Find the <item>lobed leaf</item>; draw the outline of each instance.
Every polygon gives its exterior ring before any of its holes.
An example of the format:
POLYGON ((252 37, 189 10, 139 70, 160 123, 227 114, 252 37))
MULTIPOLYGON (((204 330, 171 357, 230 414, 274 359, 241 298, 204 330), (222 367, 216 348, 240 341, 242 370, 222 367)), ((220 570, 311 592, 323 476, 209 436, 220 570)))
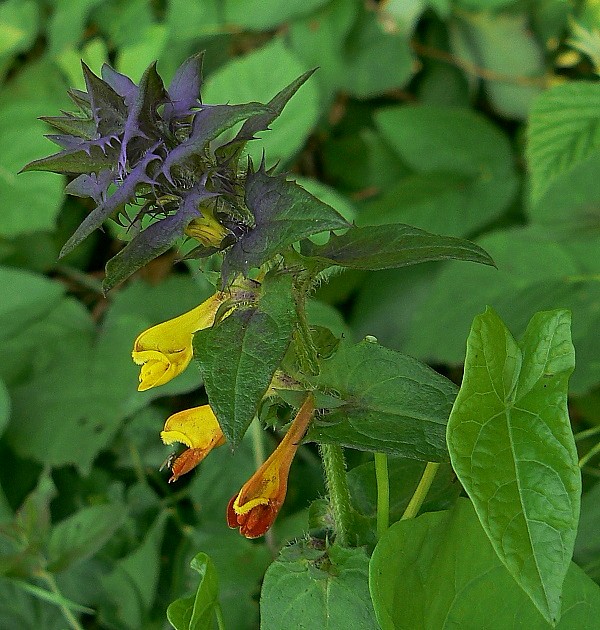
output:
POLYGON ((519 345, 492 309, 488 308, 485 313, 475 318, 468 340, 463 382, 448 422, 447 440, 453 466, 472 501, 484 529, 500 559, 550 624, 560 620, 562 587, 573 552, 580 506, 581 482, 576 449, 571 431, 567 407, 568 379, 574 368, 574 353, 570 333, 570 312, 562 310, 537 313, 531 320, 519 345))

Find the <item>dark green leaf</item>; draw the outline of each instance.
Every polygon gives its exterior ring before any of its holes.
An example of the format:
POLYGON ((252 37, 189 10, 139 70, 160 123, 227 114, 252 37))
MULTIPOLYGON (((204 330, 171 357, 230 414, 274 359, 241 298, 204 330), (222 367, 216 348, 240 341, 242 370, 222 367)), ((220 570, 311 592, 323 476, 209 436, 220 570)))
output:
POLYGON ((167 610, 167 617, 172 626, 177 630, 202 630, 212 627, 212 622, 216 605, 218 605, 218 579, 216 570, 210 557, 204 553, 200 552, 192 560, 191 567, 200 574, 200 581, 195 595, 190 597, 176 600, 170 604, 167 610))
POLYGON ((250 170, 247 176, 245 198, 247 206, 255 218, 255 226, 242 236, 226 255, 223 263, 224 277, 229 277, 236 272, 247 273, 249 268, 259 266, 293 243, 314 234, 324 231, 348 227, 348 223, 333 208, 317 199, 294 182, 286 180, 284 176, 268 176, 262 163, 257 171, 250 170))
POLYGON ((368 226, 363 228, 353 227, 341 236, 332 235, 328 243, 321 246, 303 242, 302 253, 307 256, 314 257, 331 265, 338 265, 355 269, 378 270, 405 266, 424 262, 451 259, 471 261, 494 266, 494 262, 482 248, 469 241, 457 238, 434 235, 410 226, 399 224, 368 226))
POLYGON ((105 505, 94 505, 84 508, 53 526, 51 531, 48 545, 49 563, 49 570, 59 572, 74 564, 92 556, 108 541, 123 523, 126 515, 125 509, 120 504, 107 504, 105 505))
POLYGON ((451 382, 414 358, 389 350, 372 341, 365 340, 356 345, 343 344, 333 358, 323 361, 321 372, 316 381, 317 386, 329 392, 337 392, 343 404, 315 420, 306 440, 339 444, 356 449, 387 453, 425 461, 443 461, 448 459, 445 441, 445 427, 457 389, 451 382))
MULTIPOLYGON (((460 498, 453 510, 426 514, 394 524, 382 538, 376 548, 370 563, 370 588, 377 617, 382 630, 410 630, 418 628, 485 628, 489 630, 547 630, 551 628, 496 556, 480 525, 470 502, 460 498)), ((565 581, 563 597, 563 618, 555 628, 562 630, 594 627, 600 614, 600 589, 572 562, 565 581)))
POLYGON ((279 557, 267 570, 261 592, 261 627, 265 630, 287 630, 291 628, 359 628, 363 630, 376 630, 377 626, 368 590, 368 558, 363 549, 347 549, 335 546, 326 550, 307 541, 283 549, 279 557))
POLYGON ((262 294, 257 306, 252 308, 239 308, 212 328, 197 332, 194 337, 194 353, 203 377, 209 401, 229 442, 234 446, 238 444, 252 420, 277 368, 285 353, 290 342, 295 318, 295 312, 292 294, 292 277, 288 275, 268 275, 263 283, 262 294))
POLYGON ((571 431, 567 407, 568 379, 575 365, 570 333, 570 312, 562 310, 538 313, 532 319, 521 342, 517 344, 498 316, 490 308, 475 318, 468 341, 463 382, 449 419, 447 440, 453 467, 471 499, 484 529, 500 559, 550 624, 560 620, 562 586, 572 556, 578 522, 581 484, 577 453, 571 431))

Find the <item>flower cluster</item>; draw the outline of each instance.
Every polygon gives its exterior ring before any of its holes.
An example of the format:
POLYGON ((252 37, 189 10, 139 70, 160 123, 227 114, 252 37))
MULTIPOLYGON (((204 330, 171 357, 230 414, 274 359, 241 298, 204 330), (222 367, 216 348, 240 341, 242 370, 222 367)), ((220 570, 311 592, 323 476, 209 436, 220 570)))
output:
MULTIPOLYGON (((193 355, 193 334, 214 324, 216 313, 224 307, 223 317, 227 317, 239 304, 255 300, 259 284, 250 280, 238 280, 226 291, 219 291, 197 307, 175 318, 159 324, 141 333, 134 342, 132 359, 141 366, 139 390, 143 391, 166 383, 186 369, 193 355)), ((263 535, 272 525, 285 499, 288 475, 292 461, 314 413, 314 399, 309 394, 281 443, 236 495, 231 499, 227 508, 227 521, 230 527, 238 528, 246 538, 255 538, 263 535)), ((196 467, 213 448, 220 446, 226 441, 215 414, 208 404, 175 413, 166 420, 161 436, 165 444, 181 443, 188 448, 170 462, 172 475, 169 481, 173 482, 196 467)))
POLYGON ((245 144, 277 118, 287 102, 312 72, 305 73, 266 104, 254 102, 238 105, 202 103, 200 96, 202 81, 202 57, 200 53, 180 65, 167 89, 153 63, 144 73, 138 85, 106 64, 102 68, 101 79, 82 63, 87 91, 69 90, 69 96, 79 111, 43 119, 59 132, 47 136, 62 149, 58 153, 32 162, 23 169, 64 173, 74 177, 65 190, 72 195, 91 198, 96 206, 63 247, 61 256, 66 255, 110 217, 127 226, 133 239, 107 263, 104 289, 108 290, 171 247, 179 239, 187 235, 200 243, 187 257, 204 257, 231 246, 254 225, 255 217, 246 204, 247 168, 239 159, 245 144), (228 141, 221 140, 222 133, 239 123, 243 123, 237 134, 228 141))

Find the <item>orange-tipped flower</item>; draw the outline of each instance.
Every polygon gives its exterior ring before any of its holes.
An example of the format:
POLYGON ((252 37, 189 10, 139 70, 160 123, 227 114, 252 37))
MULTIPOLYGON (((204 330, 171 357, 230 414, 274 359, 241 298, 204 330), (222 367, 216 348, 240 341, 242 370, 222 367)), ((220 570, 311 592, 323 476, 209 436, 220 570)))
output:
POLYGON ((171 465, 172 475, 168 482, 174 482, 182 475, 190 471, 200 463, 212 449, 225 443, 225 439, 214 413, 209 405, 204 405, 176 413, 168 418, 160 435, 165 444, 171 444, 175 442, 183 443, 188 447, 171 465))
POLYGON ((248 538, 256 538, 262 536, 272 525, 285 499, 289 470, 300 442, 306 431, 314 412, 314 398, 310 393, 285 436, 277 448, 242 488, 230 501, 227 508, 227 521, 230 528, 239 527, 241 534, 248 538))
POLYGON ((229 299, 235 302, 254 299, 257 284, 252 281, 242 281, 233 285, 229 291, 218 292, 194 309, 175 318, 151 327, 140 334, 135 341, 132 353, 133 362, 141 366, 138 391, 143 391, 166 383, 185 370, 193 356, 193 333, 213 325, 215 316, 220 306, 229 299))

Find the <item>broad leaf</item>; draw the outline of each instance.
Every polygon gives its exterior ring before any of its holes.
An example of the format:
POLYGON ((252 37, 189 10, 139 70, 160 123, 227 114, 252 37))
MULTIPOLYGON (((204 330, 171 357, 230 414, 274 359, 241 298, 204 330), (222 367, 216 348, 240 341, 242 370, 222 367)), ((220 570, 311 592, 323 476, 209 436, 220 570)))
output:
POLYGON ((284 176, 270 176, 266 173, 263 161, 257 171, 250 169, 247 176, 245 192, 245 201, 255 220, 255 225, 245 233, 227 253, 223 263, 223 274, 226 279, 236 272, 247 273, 249 268, 259 266, 293 243, 314 234, 324 231, 348 227, 346 220, 328 205, 320 201, 294 182, 286 180, 284 176))
POLYGON ((572 556, 579 513, 581 482, 576 449, 571 431, 567 407, 568 379, 574 368, 574 352, 570 335, 570 312, 562 310, 538 313, 533 317, 521 342, 517 344, 498 316, 490 309, 475 318, 468 341, 463 382, 449 419, 447 439, 453 467, 473 502, 484 529, 500 559, 547 620, 554 624, 560 619, 562 586, 572 556))
MULTIPOLYGON (((417 628, 447 629, 454 628, 485 628, 489 630, 547 630, 551 628, 499 560, 486 537, 469 501, 460 499, 452 511, 429 513, 393 524, 377 545, 370 562, 370 589, 377 618, 382 630, 411 630, 417 628)), ((561 630, 595 627, 600 611, 600 589, 572 562, 566 577, 563 598, 564 616, 555 628, 561 630)))
POLYGON ((343 402, 315 421, 307 436, 307 440, 339 444, 356 449, 386 453, 426 461, 444 461, 448 459, 445 441, 445 427, 457 389, 454 384, 415 359, 387 349, 366 339, 355 346, 345 343, 332 358, 322 362, 321 372, 316 381, 317 386, 329 392, 336 392, 343 402))
POLYGON ((120 504, 94 505, 84 508, 53 526, 51 531, 48 545, 49 563, 50 570, 58 572, 70 567, 73 563, 81 561, 94 555, 113 535, 123 523, 127 512, 120 504))
POLYGON ((303 542, 283 549, 279 557, 267 570, 261 592, 261 629, 266 630, 286 630, 290 628, 360 628, 366 630, 376 630, 377 626, 368 590, 368 558, 363 549, 347 549, 335 546, 325 550, 313 547, 310 542, 303 542))
POLYGON ((311 256, 331 265, 338 265, 355 269, 378 270, 405 266, 424 262, 451 259, 466 260, 494 266, 493 260, 482 248, 467 240, 430 234, 422 230, 401 224, 390 225, 368 226, 363 228, 353 227, 341 236, 332 235, 327 244, 320 246, 310 243, 303 243, 302 253, 307 256, 311 256))
POLYGON ((201 630, 212 627, 215 606, 218 605, 218 578, 214 564, 209 556, 201 552, 194 557, 191 563, 191 567, 200 574, 200 582, 194 596, 176 600, 170 604, 167 610, 167 617, 172 626, 177 630, 201 630))
POLYGON ((214 327, 196 333, 194 337, 194 354, 201 371, 209 401, 229 442, 234 446, 238 444, 252 420, 277 368, 289 345, 295 320, 295 312, 292 294, 292 277, 288 275, 268 275, 263 283, 261 298, 255 307, 239 308, 214 327))
POLYGON ((528 131, 527 157, 532 177, 532 202, 537 202, 557 177, 572 170, 592 154, 600 152, 600 86, 595 83, 573 82, 558 86, 545 92, 535 101, 530 116, 528 131))

